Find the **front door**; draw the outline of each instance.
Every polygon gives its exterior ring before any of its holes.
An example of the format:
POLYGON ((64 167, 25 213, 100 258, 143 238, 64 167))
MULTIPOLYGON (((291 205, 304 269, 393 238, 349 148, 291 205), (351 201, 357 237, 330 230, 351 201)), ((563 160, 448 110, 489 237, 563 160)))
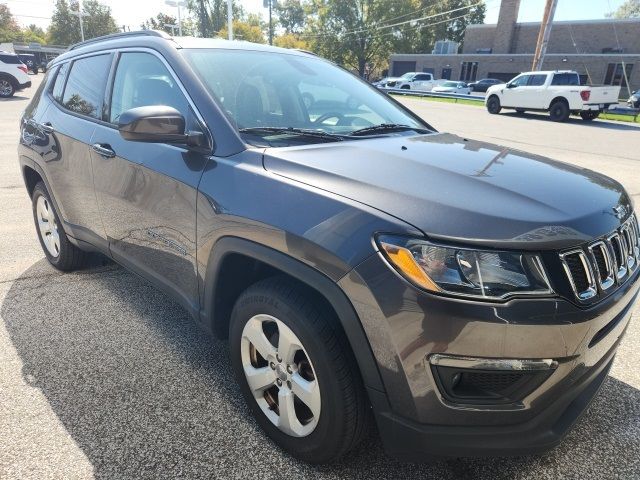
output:
POLYGON ((208 156, 169 144, 133 142, 122 139, 116 127, 121 113, 131 108, 153 105, 167 105, 175 108, 185 116, 189 130, 202 129, 176 79, 161 58, 152 53, 142 52, 122 52, 119 57, 113 80, 109 112, 104 113, 110 126, 98 125, 92 139, 92 163, 95 175, 95 187, 105 229, 113 257, 151 280, 159 287, 177 294, 186 307, 195 311, 198 307, 198 289, 196 271, 196 189, 208 156))
POLYGON ((503 91, 502 106, 509 107, 522 107, 526 94, 526 87, 528 83, 530 75, 520 75, 505 86, 503 91))

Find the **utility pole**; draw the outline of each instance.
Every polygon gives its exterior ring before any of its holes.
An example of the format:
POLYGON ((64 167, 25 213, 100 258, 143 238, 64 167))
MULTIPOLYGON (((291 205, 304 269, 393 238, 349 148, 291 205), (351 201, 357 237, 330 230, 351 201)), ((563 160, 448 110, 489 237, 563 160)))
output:
POLYGON ((228 33, 228 38, 229 40, 233 40, 234 36, 233 35, 233 5, 232 0, 227 0, 227 11, 228 33))
POLYGON ((269 14, 269 44, 272 45, 273 43, 273 31, 272 12, 272 8, 275 4, 277 0, 263 0, 263 6, 264 8, 268 8, 269 14))
POLYGON ((557 4, 557 0, 547 0, 546 3, 542 21, 538 37, 532 67, 532 71, 537 71, 541 70, 549 39, 553 20, 557 4))
POLYGON ((86 17, 90 15, 86 12, 82 12, 82 4, 80 1, 78 4, 78 11, 72 11, 70 12, 78 16, 79 20, 80 29, 81 37, 81 41, 83 42, 85 41, 83 23, 83 17, 86 17))

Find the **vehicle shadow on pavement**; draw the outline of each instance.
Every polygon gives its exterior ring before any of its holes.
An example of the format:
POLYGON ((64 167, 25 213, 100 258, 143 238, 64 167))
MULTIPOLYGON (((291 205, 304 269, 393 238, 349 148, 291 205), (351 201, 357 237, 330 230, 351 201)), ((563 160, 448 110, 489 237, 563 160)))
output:
POLYGON ((0 102, 4 102, 21 101, 30 100, 30 98, 25 96, 15 95, 14 96, 7 98, 0 98, 0 102))
MULTIPOLYGON (((610 121, 602 119, 602 120, 597 119, 589 122, 587 122, 576 116, 572 116, 564 123, 566 124, 581 125, 590 128, 598 128, 625 131, 640 131, 640 124, 631 122, 625 123, 621 121, 610 121)), ((520 114, 516 112, 508 111, 510 112, 502 112, 500 116, 519 118, 529 120, 543 121, 547 122, 554 123, 549 117, 547 113, 524 113, 520 114)))
POLYGON ((556 477, 609 478, 615 473, 621 478, 633 478, 640 469, 640 391, 611 377, 575 430, 559 448, 543 456, 502 459, 451 459, 422 464, 402 464, 386 457, 376 436, 372 435, 357 451, 337 464, 322 467, 303 464, 283 453, 263 435, 249 414, 233 377, 226 343, 212 339, 197 327, 184 309, 142 279, 109 262, 70 275, 57 272, 43 259, 24 272, 8 291, 0 311, 12 341, 22 361, 24 381, 41 391, 57 417, 92 464, 96 478, 286 478, 483 478, 500 479, 556 477))

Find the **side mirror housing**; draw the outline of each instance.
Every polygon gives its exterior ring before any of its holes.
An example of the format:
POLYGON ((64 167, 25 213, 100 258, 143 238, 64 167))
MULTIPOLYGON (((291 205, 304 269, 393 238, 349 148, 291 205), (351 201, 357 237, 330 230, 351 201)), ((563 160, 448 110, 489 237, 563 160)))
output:
POLYGON ((517 86, 516 84, 508 83, 507 82, 506 87, 510 89, 512 88, 516 88, 517 86))
POLYGON ((204 135, 199 132, 186 132, 186 122, 184 116, 174 107, 160 105, 158 106, 146 106, 133 108, 122 113, 119 118, 118 129, 123 138, 130 141, 154 143, 169 143, 194 147, 204 147, 206 142, 204 135))

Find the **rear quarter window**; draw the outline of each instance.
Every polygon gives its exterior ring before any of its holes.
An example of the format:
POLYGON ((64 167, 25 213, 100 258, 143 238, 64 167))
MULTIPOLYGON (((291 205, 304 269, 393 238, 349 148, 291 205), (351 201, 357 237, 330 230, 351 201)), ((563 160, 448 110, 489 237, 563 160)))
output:
POLYGON ((52 89, 52 95, 56 101, 62 103, 62 96, 65 82, 69 67, 69 63, 65 63, 61 65, 56 73, 55 81, 54 81, 52 89))
POLYGON ((22 63, 18 56, 16 55, 0 54, 0 61, 6 64, 20 64, 22 63))
POLYGON ((564 73, 562 74, 554 74, 551 85, 560 86, 575 86, 579 85, 579 77, 575 74, 564 73))

